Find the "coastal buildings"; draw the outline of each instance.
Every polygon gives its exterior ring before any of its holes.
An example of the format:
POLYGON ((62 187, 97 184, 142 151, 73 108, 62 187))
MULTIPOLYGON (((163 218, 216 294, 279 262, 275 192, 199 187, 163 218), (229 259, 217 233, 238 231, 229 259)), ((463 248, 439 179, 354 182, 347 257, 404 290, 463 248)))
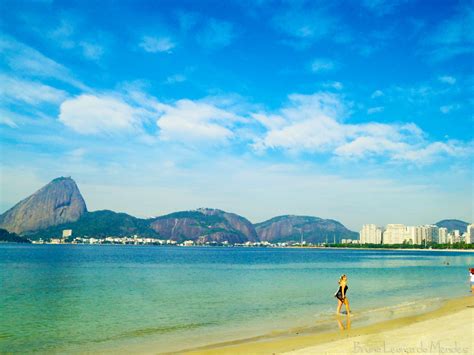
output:
POLYGON ((474 223, 467 226, 466 232, 462 233, 458 230, 454 230, 449 233, 447 228, 441 227, 434 225, 406 226, 403 224, 388 224, 384 230, 378 227, 374 224, 364 224, 360 233, 359 244, 406 244, 421 245, 429 243, 444 244, 462 243, 471 244, 474 240, 474 223))
POLYGON ((360 233, 360 243, 363 244, 381 244, 382 240, 382 229, 378 227, 374 224, 364 224, 360 233))

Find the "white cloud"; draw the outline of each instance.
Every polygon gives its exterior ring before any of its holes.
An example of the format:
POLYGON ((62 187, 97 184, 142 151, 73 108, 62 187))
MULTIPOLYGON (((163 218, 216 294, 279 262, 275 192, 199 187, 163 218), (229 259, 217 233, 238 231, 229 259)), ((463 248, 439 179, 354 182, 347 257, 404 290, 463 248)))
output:
POLYGON ((21 102, 32 105, 36 105, 44 103, 60 103, 66 98, 67 94, 66 92, 38 82, 24 80, 11 76, 0 74, 0 81, 2 84, 0 87, 0 102, 4 101, 15 102, 21 102))
POLYGON ((187 143, 203 143, 216 144, 228 142, 234 135, 232 128, 235 123, 242 119, 230 112, 204 102, 197 102, 185 99, 178 101, 172 105, 167 105, 161 104, 158 106, 162 113, 158 119, 157 124, 160 130, 159 136, 161 140, 170 141, 177 141, 187 143))
POLYGON ((438 157, 443 155, 448 156, 459 156, 468 154, 472 152, 472 148, 459 141, 452 140, 447 142, 433 142, 417 149, 408 149, 397 152, 394 156, 395 161, 396 160, 408 161, 421 164, 428 164, 434 162, 438 157))
POLYGON ((61 104, 60 109, 59 120, 65 125, 82 134, 93 134, 123 132, 132 132, 137 130, 141 122, 141 118, 140 111, 125 102, 119 98, 111 96, 80 95, 71 99, 67 100, 61 104))
POLYGON ((457 81, 455 77, 449 76, 441 76, 437 79, 441 82, 444 83, 451 85, 454 85, 456 82, 457 81))
MULTIPOLYGON (((150 146, 163 142, 183 144, 188 147, 223 146, 231 144, 249 144, 255 153, 262 154, 270 150, 277 150, 294 154, 302 153, 321 154, 340 159, 362 159, 371 157, 396 162, 409 162, 417 164, 428 164, 443 156, 457 156, 467 153, 466 143, 453 141, 445 142, 430 141, 425 133, 413 123, 383 123, 373 122, 353 124, 345 121, 349 118, 351 103, 344 102, 340 94, 321 92, 310 95, 291 94, 287 104, 275 112, 257 111, 257 106, 239 104, 240 98, 230 97, 211 97, 199 100, 184 99, 168 103, 164 103, 144 93, 138 88, 131 86, 121 94, 83 95, 65 101, 60 108, 60 121, 80 133, 87 134, 126 132, 137 133, 139 141, 150 146)), ((374 107, 369 113, 380 112, 382 107, 374 107)))
POLYGON ((380 107, 374 107, 370 108, 367 110, 367 114, 372 114, 379 113, 384 111, 384 107, 378 106, 380 107))
POLYGON ((160 52, 163 53, 171 53, 171 50, 177 46, 169 37, 160 37, 144 36, 141 41, 139 45, 141 47, 147 52, 154 53, 160 52))
POLYGON ((384 96, 384 95, 383 91, 379 90, 377 90, 373 92, 371 96, 372 99, 379 97, 384 96))
POLYGON ((419 127, 412 123, 400 124, 394 123, 390 124, 373 122, 360 124, 351 124, 343 122, 347 115, 347 110, 339 95, 324 93, 319 93, 312 95, 291 95, 289 104, 281 109, 277 114, 268 114, 260 113, 254 116, 267 130, 262 137, 256 138, 253 147, 260 152, 271 149, 277 149, 291 152, 328 153, 337 157, 347 159, 360 159, 372 156, 398 162, 404 161, 419 164, 428 164, 443 156, 457 156, 467 153, 466 143, 457 142, 431 142, 426 139, 426 135, 419 127))
POLYGON ((321 72, 334 70, 336 68, 336 64, 332 61, 328 59, 322 58, 318 58, 313 61, 311 65, 311 70, 316 73, 317 72, 321 72))
POLYGON ((214 48, 221 48, 229 45, 233 41, 236 36, 236 33, 233 24, 229 22, 214 19, 210 19, 206 24, 204 28, 198 33, 197 39, 200 44, 204 47, 213 49, 214 48))

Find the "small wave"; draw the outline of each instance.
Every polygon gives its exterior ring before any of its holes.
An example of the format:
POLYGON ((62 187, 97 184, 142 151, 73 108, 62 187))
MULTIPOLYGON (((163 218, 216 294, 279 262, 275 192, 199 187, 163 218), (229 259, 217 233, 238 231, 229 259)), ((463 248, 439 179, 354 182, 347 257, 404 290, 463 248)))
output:
POLYGON ((101 343, 111 341, 122 340, 130 338, 142 337, 152 335, 164 334, 179 331, 194 329, 215 324, 211 322, 206 323, 193 323, 174 325, 169 326, 153 327, 137 329, 129 331, 119 334, 100 339, 97 339, 92 342, 96 343, 101 343))

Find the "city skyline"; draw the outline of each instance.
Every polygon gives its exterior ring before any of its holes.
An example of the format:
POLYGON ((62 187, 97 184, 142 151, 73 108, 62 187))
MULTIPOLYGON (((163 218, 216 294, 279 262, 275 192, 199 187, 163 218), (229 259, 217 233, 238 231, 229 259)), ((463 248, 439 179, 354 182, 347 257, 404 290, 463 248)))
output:
POLYGON ((138 1, 104 2, 100 6, 87 2, 63 1, 3 1, 0 28, 2 97, 0 101, 1 152, 0 214, 57 176, 72 176, 77 182, 91 210, 110 209, 145 218, 175 211, 211 207, 237 213, 256 223, 283 214, 309 215, 338 220, 356 232, 369 219, 382 226, 394 221, 408 225, 430 224, 449 217, 472 222, 474 181, 473 174, 472 27, 474 12, 470 1, 438 1, 428 8, 423 1, 365 1, 355 2, 232 2, 156 2, 138 1))

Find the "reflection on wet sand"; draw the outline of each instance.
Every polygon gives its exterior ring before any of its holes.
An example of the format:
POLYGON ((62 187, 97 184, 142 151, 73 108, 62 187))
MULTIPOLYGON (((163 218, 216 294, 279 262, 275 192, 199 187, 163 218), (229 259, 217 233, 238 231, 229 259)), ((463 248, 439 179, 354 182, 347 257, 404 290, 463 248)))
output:
POLYGON ((341 319, 341 317, 338 317, 336 318, 338 323, 339 329, 342 331, 346 330, 350 330, 351 324, 351 318, 348 314, 346 317, 345 325, 344 323, 341 319))

